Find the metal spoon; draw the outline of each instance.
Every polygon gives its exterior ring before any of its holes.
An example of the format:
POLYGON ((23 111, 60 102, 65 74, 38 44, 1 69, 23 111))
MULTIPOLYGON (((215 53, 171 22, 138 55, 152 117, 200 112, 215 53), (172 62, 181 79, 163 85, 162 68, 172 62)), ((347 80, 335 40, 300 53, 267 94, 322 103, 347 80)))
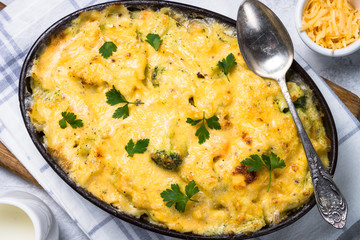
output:
POLYGON ((285 75, 293 61, 294 50, 291 39, 285 27, 276 15, 268 8, 263 4, 255 0, 247 0, 239 7, 237 19, 237 33, 239 46, 243 57, 247 65, 253 72, 262 77, 271 78, 277 80, 291 113, 303 145, 308 162, 312 179, 317 205, 321 215, 325 220, 336 228, 342 228, 345 226, 347 213, 347 203, 340 191, 323 165, 312 144, 303 126, 295 108, 286 85, 285 75))

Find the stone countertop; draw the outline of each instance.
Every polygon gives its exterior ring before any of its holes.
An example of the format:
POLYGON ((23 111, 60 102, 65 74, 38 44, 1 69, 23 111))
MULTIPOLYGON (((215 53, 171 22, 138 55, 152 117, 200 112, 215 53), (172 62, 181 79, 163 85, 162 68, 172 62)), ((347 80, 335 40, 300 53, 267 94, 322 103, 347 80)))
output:
MULTIPOLYGON (((322 56, 312 51, 304 44, 298 35, 295 28, 294 13, 297 0, 260 0, 275 12, 283 22, 288 30, 293 41, 295 49, 309 64, 318 74, 334 82, 360 96, 360 52, 355 53, 347 57, 333 58, 322 56)), ((10 172, 0 167, 0 189, 9 188, 16 188, 21 190, 28 191, 40 197, 52 210, 59 224, 60 232, 60 239, 65 240, 69 239, 76 240, 84 240, 88 239, 69 216, 65 213, 44 190, 24 180, 10 172)), ((235 18, 238 6, 243 1, 237 0, 234 3, 233 13, 229 16, 235 18)), ((191 0, 186 1, 191 4, 191 0)))

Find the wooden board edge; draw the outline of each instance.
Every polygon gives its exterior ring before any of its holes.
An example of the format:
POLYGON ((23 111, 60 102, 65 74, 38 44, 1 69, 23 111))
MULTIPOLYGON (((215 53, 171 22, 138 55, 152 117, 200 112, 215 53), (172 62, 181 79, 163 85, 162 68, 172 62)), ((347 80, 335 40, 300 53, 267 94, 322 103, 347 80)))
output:
POLYGON ((354 115, 357 119, 360 119, 360 99, 357 95, 346 89, 330 81, 325 78, 323 78, 325 81, 331 88, 340 99, 348 108, 354 115))
POLYGON ((9 170, 17 175, 22 177, 23 178, 36 185, 40 186, 40 185, 35 179, 28 171, 6 147, 0 142, 0 166, 5 168, 9 170))
POLYGON ((0 10, 1 10, 7 6, 1 2, 0 3, 0 10))

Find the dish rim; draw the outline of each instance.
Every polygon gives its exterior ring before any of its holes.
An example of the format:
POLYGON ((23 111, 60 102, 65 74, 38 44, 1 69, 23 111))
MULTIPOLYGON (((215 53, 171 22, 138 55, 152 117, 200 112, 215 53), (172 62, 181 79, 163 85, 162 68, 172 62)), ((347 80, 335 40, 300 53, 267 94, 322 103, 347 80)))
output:
MULTIPOLYGON (((261 236, 272 233, 292 224, 303 216, 315 206, 315 199, 313 194, 309 201, 288 215, 286 219, 274 225, 268 225, 255 232, 229 235, 230 234, 216 235, 201 235, 190 232, 181 232, 173 230, 151 223, 147 219, 141 218, 137 218, 122 212, 104 201, 99 199, 73 181, 50 154, 43 144, 42 135, 33 126, 27 113, 28 107, 27 102, 30 92, 28 82, 28 73, 32 66, 33 61, 37 58, 39 53, 54 34, 56 34, 66 28, 69 23, 81 13, 90 10, 101 10, 110 5, 118 4, 122 4, 129 9, 153 9, 157 10, 166 7, 176 10, 185 15, 198 16, 208 18, 212 18, 231 27, 235 27, 236 21, 218 13, 205 9, 191 5, 174 2, 150 0, 123 0, 102 3, 83 8, 69 14, 57 21, 41 34, 32 46, 26 57, 21 70, 19 82, 19 98, 21 114, 27 130, 31 139, 38 150, 47 162, 58 175, 64 181, 73 189, 83 197, 101 209, 118 218, 147 230, 173 237, 185 239, 246 239, 261 236)), ((322 119, 326 132, 327 137, 331 140, 331 150, 328 154, 330 163, 329 168, 330 175, 334 174, 337 162, 338 141, 335 124, 330 110, 323 96, 311 78, 299 64, 295 60, 290 68, 300 75, 306 84, 314 93, 314 95, 319 104, 324 115, 322 119)))

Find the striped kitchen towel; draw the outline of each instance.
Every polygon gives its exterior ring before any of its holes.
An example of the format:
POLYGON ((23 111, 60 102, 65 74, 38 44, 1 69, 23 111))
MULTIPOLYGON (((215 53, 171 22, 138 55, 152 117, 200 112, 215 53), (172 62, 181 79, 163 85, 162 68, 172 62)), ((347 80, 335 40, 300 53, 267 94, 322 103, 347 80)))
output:
MULTIPOLYGON (((71 217, 91 239, 105 240, 122 239, 170 239, 170 238, 141 229, 116 218, 93 205, 79 195, 60 179, 41 156, 30 139, 20 114, 18 99, 18 79, 24 58, 37 37, 53 23, 62 17, 80 8, 102 2, 85 0, 81 1, 69 0, 43 0, 21 1, 14 0, 10 5, 0 12, 0 139, 30 172, 50 195, 71 217)), ((312 210, 297 222, 282 230, 259 239, 336 239, 353 224, 360 219, 360 204, 358 204, 360 193, 358 185, 360 181, 360 165, 358 161, 360 154, 360 124, 333 92, 315 72, 302 60, 300 56, 296 55, 296 59, 314 80, 327 100, 335 119, 339 140, 339 158, 335 176, 335 180, 345 196, 349 205, 349 212, 347 228, 340 230, 336 230, 322 220, 316 208, 312 210)), ((189 3, 212 10, 231 17, 235 17, 239 1, 234 9, 234 1, 228 0, 223 0, 221 4, 216 0, 202 0, 191 2, 191 0, 183 0, 179 2, 189 3)))

